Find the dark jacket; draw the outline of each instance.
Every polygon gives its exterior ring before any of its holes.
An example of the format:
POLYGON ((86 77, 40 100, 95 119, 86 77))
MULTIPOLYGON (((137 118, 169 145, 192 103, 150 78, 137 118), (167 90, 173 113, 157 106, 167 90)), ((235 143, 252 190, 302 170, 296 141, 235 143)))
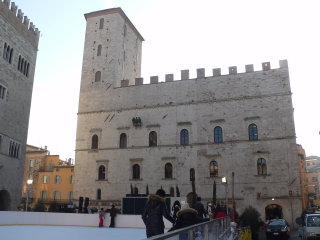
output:
POLYGON ((206 218, 207 212, 204 207, 202 203, 199 201, 198 201, 194 204, 194 208, 198 213, 198 217, 202 218, 206 218))
POLYGON ((175 221, 173 220, 168 211, 165 203, 165 199, 161 197, 158 195, 150 195, 147 203, 145 207, 144 211, 142 215, 142 218, 146 226, 148 232, 148 229, 157 230, 163 230, 164 228, 163 216, 171 222, 175 221))
POLYGON ((110 217, 115 217, 117 213, 117 211, 115 207, 112 207, 110 210, 110 217))
POLYGON ((185 209, 181 209, 177 214, 177 219, 176 224, 168 231, 172 231, 178 229, 179 229, 196 224, 198 224, 205 221, 204 219, 198 217, 197 212, 197 211, 191 208, 183 208, 185 209))

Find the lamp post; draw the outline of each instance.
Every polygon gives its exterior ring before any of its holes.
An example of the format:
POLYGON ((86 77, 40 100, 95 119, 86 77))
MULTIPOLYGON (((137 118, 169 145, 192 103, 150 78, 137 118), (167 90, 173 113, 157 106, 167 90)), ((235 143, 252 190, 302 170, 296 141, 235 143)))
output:
POLYGON ((222 180, 221 178, 223 184, 225 184, 225 191, 226 197, 225 195, 226 199, 226 212, 228 216, 228 187, 227 189, 228 185, 227 182, 227 178, 225 175, 223 178, 222 176, 222 180))
POLYGON ((33 182, 33 180, 32 179, 28 179, 27 181, 27 185, 26 198, 26 213, 28 210, 28 205, 29 191, 29 184, 30 186, 33 182))

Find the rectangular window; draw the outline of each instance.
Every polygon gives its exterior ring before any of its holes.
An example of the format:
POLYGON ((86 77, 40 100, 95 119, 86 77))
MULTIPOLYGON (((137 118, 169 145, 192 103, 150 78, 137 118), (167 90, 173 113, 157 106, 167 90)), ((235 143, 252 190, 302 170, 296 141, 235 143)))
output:
POLYGON ((73 199, 73 193, 74 192, 70 191, 68 193, 68 201, 72 201, 73 199))
POLYGON ((48 192, 46 191, 42 191, 41 190, 40 195, 41 200, 48 200, 48 192))
POLYGON ((35 160, 29 160, 29 171, 34 169, 35 165, 35 160))
POLYGON ((0 98, 1 100, 5 100, 5 99, 7 88, 0 84, 0 98))
POLYGON ((61 196, 59 195, 61 195, 59 191, 54 191, 53 194, 53 200, 60 200, 61 198, 61 196))
POLYGON ((10 157, 19 158, 20 147, 20 143, 16 141, 11 139, 10 141, 9 150, 9 155, 10 157))
POLYGON ((43 176, 42 177, 42 183, 48 184, 49 182, 49 176, 45 175, 43 176))
POLYGON ((69 179, 69 183, 72 184, 73 182, 73 175, 70 175, 69 179))
POLYGON ((312 177, 312 182, 317 182, 318 181, 317 177, 312 177))
POLYGON ((57 175, 56 175, 54 179, 54 183, 56 184, 60 184, 61 182, 61 176, 57 175))

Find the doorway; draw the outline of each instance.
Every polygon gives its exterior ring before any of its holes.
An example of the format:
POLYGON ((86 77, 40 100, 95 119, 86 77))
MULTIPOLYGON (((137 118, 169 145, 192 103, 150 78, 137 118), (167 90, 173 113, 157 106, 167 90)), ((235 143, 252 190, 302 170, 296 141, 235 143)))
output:
POLYGON ((10 209, 11 200, 9 192, 5 190, 1 190, 0 193, 0 211, 6 211, 10 209))
POLYGON ((282 207, 280 205, 276 204, 269 204, 271 205, 267 205, 265 209, 265 213, 266 219, 277 219, 275 218, 281 219, 283 218, 282 207))

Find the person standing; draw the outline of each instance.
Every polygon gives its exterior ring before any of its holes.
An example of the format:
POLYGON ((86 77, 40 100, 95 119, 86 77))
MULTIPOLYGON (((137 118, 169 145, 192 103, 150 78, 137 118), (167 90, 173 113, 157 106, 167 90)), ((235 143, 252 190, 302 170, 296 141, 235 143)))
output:
POLYGON ((198 217, 203 218, 207 218, 207 212, 204 207, 204 206, 201 202, 201 197, 199 196, 195 199, 197 199, 196 204, 195 202, 194 208, 197 212, 198 213, 198 217))
POLYGON ((105 218, 105 213, 104 208, 101 208, 99 212, 99 227, 103 227, 103 223, 105 218))
POLYGON ((165 202, 165 191, 162 189, 158 189, 160 190, 157 190, 156 194, 151 194, 145 207, 142 216, 143 221, 146 226, 146 232, 147 238, 160 234, 164 234, 164 227, 163 216, 167 219, 173 224, 174 220, 170 215, 167 209, 165 202))
POLYGON ((114 228, 115 226, 115 221, 116 213, 117 215, 116 209, 114 205, 112 205, 112 209, 111 207, 110 212, 111 222, 109 226, 110 228, 114 228))

